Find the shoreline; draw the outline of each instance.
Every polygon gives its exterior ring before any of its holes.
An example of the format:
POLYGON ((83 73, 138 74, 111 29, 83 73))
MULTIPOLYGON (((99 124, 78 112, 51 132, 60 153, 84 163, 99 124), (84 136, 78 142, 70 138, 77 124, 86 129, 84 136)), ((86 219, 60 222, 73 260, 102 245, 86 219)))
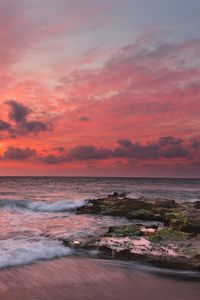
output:
POLYGON ((113 260, 106 260, 92 259, 84 257, 67 257, 47 261, 43 261, 27 266, 14 267, 9 269, 0 270, 0 299, 3 300, 42 300, 46 299, 53 300, 57 299, 62 300, 70 299, 71 300, 90 300, 99 299, 114 300, 128 299, 145 300, 150 299, 149 297, 167 300, 177 299, 177 295, 181 300, 194 300, 198 299, 200 295, 199 280, 189 277, 180 277, 175 273, 174 277, 164 273, 156 273, 150 269, 143 269, 141 265, 131 265, 129 263, 113 260))

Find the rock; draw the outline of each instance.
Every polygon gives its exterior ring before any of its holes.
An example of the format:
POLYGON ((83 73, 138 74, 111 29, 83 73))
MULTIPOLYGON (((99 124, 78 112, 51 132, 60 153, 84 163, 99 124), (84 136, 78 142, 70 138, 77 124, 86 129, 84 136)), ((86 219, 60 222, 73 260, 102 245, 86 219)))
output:
MULTIPOLYGON (((63 243, 67 246, 75 249, 92 250, 97 250, 97 257, 107 257, 119 259, 126 259, 141 260, 153 263, 163 267, 169 267, 185 269, 191 269, 200 270, 200 240, 194 238, 190 238, 190 235, 182 232, 176 232, 172 229, 168 228, 164 228, 157 231, 157 232, 138 237, 134 236, 106 236, 95 238, 90 237, 71 240, 64 240, 63 243), (157 235, 163 239, 154 239, 157 235)), ((110 233, 116 232, 116 227, 114 226, 109 228, 110 233)))
POLYGON ((64 245, 69 247, 77 249, 81 249, 92 250, 97 248, 99 239, 97 238, 93 238, 94 237, 90 238, 81 238, 73 240, 64 239, 63 242, 64 245))
POLYGON ((187 210, 182 210, 171 213, 167 213, 165 216, 165 224, 170 227, 174 229, 179 230, 181 231, 195 234, 195 235, 200 233, 200 212, 194 209, 189 209, 187 210))
POLYGON ((146 221, 163 221, 163 217, 160 214, 154 213, 144 209, 140 209, 135 211, 130 211, 127 215, 126 217, 129 219, 136 219, 146 221))
POLYGON ((128 198, 125 194, 120 194, 116 192, 106 198, 90 200, 83 206, 77 209, 77 213, 80 214, 81 213, 106 215, 126 217, 126 218, 131 219, 145 221, 159 221, 164 222, 166 226, 169 226, 175 229, 187 232, 196 234, 200 233, 200 213, 199 206, 200 201, 196 201, 195 203, 177 203, 173 200, 162 198, 153 199, 142 197, 135 199, 128 198))
POLYGON ((104 245, 99 245, 98 248, 98 250, 103 252, 104 254, 109 255, 113 257, 114 256, 115 258, 115 251, 112 251, 114 250, 109 247, 110 246, 104 245))
POLYGON ((116 236, 120 237, 131 236, 140 236, 141 234, 141 232, 139 226, 135 225, 126 225, 122 226, 110 226, 108 229, 108 234, 110 234, 110 236, 116 236))
POLYGON ((77 209, 77 213, 82 213, 117 216, 125 217, 131 219, 138 220, 140 225, 110 226, 107 233, 102 237, 96 238, 88 238, 65 242, 65 244, 74 248, 82 249, 96 249, 100 252, 113 258, 134 259, 144 260, 149 262, 153 262, 159 265, 170 267, 176 267, 186 269, 192 269, 200 270, 200 200, 193 203, 176 203, 175 201, 162 198, 153 199, 142 197, 135 199, 128 198, 126 194, 113 193, 113 194, 101 199, 95 199, 87 201, 85 205, 77 209), (145 226, 145 221, 161 221, 166 226, 159 229, 157 225, 153 226, 145 226))
POLYGON ((120 195, 116 192, 114 192, 113 195, 110 196, 113 196, 115 198, 119 196, 120 195))
POLYGON ((163 267, 169 267, 185 269, 193 269, 200 270, 200 253, 198 249, 199 245, 194 248, 194 240, 190 240, 192 246, 191 246, 185 251, 186 247, 181 249, 179 245, 172 245, 169 241, 165 244, 160 245, 159 243, 151 243, 147 238, 141 237, 138 239, 133 239, 130 237, 102 237, 95 240, 91 238, 84 238, 71 242, 71 245, 77 245, 78 249, 95 249, 99 251, 99 257, 105 256, 107 257, 119 259, 126 259, 141 260, 153 263, 163 267))
POLYGON ((200 201, 196 201, 195 203, 194 201, 194 208, 199 209, 200 209, 200 201))
POLYGON ((158 230, 154 228, 141 227, 140 230, 141 233, 145 236, 149 236, 155 234, 155 232, 158 230))
POLYGON ((132 259, 133 257, 133 256, 130 249, 125 249, 123 250, 122 250, 118 252, 115 251, 114 254, 114 258, 123 259, 132 259))
POLYGON ((141 209, 146 210, 148 211, 152 209, 153 205, 154 204, 150 202, 143 198, 138 199, 134 199, 123 197, 118 198, 119 194, 117 193, 112 194, 114 195, 110 195, 106 198, 93 200, 89 200, 85 205, 77 209, 77 213, 83 213, 100 214, 104 215, 121 216, 127 216, 130 212, 135 211, 137 211, 141 209))
POLYGON ((178 206, 176 202, 174 200, 170 200, 162 198, 157 199, 155 201, 155 205, 163 208, 176 208, 178 206))

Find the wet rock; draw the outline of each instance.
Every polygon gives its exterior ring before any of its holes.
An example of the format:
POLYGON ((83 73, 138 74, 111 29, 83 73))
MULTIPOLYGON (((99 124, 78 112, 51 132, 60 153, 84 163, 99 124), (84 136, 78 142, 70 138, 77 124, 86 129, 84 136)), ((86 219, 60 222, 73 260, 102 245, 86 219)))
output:
MULTIPOLYGON (((118 236, 114 235, 110 236, 104 236, 97 238, 90 237, 71 240, 65 240, 63 241, 66 246, 79 250, 95 250, 98 257, 107 257, 119 259, 126 259, 141 260, 153 263, 163 267, 169 267, 185 269, 191 269, 200 270, 200 240, 194 238, 190 238, 190 235, 182 232, 176 232, 172 229, 168 228, 164 228, 160 230, 152 229, 155 231, 149 235, 139 236, 118 236)), ((114 226, 109 228, 110 233, 115 233, 117 228, 114 226)))
POLYGON ((127 216, 130 212, 135 211, 137 211, 141 209, 146 210, 148 211, 152 209, 153 205, 153 203, 144 199, 144 198, 137 199, 133 199, 125 197, 119 197, 119 193, 115 193, 112 195, 110 195, 106 198, 100 199, 90 200, 83 206, 77 209, 77 213, 83 213, 100 214, 104 215, 121 216, 127 216))
POLYGON ((114 192, 113 195, 110 196, 117 197, 120 195, 116 192, 114 192))
POLYGON ((123 259, 131 259, 133 258, 133 254, 132 254, 130 249, 126 249, 122 250, 118 252, 115 251, 114 254, 114 258, 123 259))
POLYGON ((129 212, 126 217, 129 219, 136 219, 146 221, 163 221, 163 217, 160 214, 151 212, 151 211, 143 209, 141 209, 134 211, 134 210, 129 212))
POLYGON ((196 234, 200 233, 200 213, 199 206, 200 201, 193 203, 177 203, 173 200, 162 198, 153 199, 142 197, 135 199, 128 198, 125 194, 114 193, 105 198, 90 200, 83 206, 77 209, 77 213, 80 214, 86 213, 89 214, 95 214, 117 216, 125 217, 129 219, 139 220, 144 221, 159 221, 164 222, 166 226, 169 226, 175 229, 196 234))
POLYGON ((157 230, 157 228, 143 227, 141 227, 140 230, 141 234, 145 236, 149 236, 155 234, 155 233, 157 230))
POLYGON ((176 202, 173 200, 166 199, 162 198, 159 198, 155 200, 155 205, 159 207, 166 208, 176 208, 178 206, 176 202))
POLYGON ((105 255, 109 255, 114 258, 115 258, 115 251, 108 246, 106 245, 99 245, 98 248, 98 250, 103 252, 105 255))
POLYGON ((188 210, 184 210, 176 211, 172 213, 166 213, 165 218, 165 224, 170 227, 174 229, 179 230, 181 231, 195 234, 195 235, 200 233, 200 213, 198 210, 192 209, 189 208, 188 210))
POLYGON ((126 225, 122 226, 110 226, 108 229, 108 236, 124 237, 127 236, 133 237, 137 237, 142 235, 142 233, 139 226, 135 225, 126 225))
POLYGON ((196 201, 195 203, 194 201, 194 208, 199 209, 200 211, 200 201, 196 201))
POLYGON ((66 239, 64 239, 63 242, 64 245, 75 249, 82 249, 91 250, 96 249, 98 245, 98 241, 100 241, 96 238, 81 238, 72 240, 66 239))
POLYGON ((195 269, 200 270, 200 200, 193 203, 177 203, 173 200, 162 198, 153 199, 142 197, 135 199, 128 198, 126 194, 114 193, 105 198, 90 200, 83 206, 77 209, 77 213, 83 213, 105 215, 118 216, 125 217, 129 219, 138 220, 137 227, 135 224, 126 226, 110 226, 106 235, 97 239, 84 239, 68 243, 69 246, 80 249, 96 249, 102 253, 114 258, 137 259, 153 262, 159 265, 170 267, 176 267, 186 269, 195 269), (165 227, 151 226, 145 226, 145 221, 160 221, 164 223, 165 227))

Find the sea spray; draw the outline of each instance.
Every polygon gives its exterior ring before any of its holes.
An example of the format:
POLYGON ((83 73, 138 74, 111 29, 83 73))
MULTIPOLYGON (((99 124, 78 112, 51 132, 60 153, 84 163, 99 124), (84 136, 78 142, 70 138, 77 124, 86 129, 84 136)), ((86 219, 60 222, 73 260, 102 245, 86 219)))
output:
POLYGON ((44 201, 37 201, 17 200, 0 200, 0 208, 3 208, 15 210, 24 209, 37 212, 56 212, 73 211, 77 208, 83 205, 84 201, 65 201, 67 200, 61 201, 50 202, 44 201))
POLYGON ((0 248, 0 268, 9 267, 19 265, 28 264, 38 260, 46 260, 58 257, 61 257, 69 255, 73 252, 70 248, 63 246, 61 242, 52 240, 44 239, 43 238, 38 240, 33 238, 31 239, 19 238, 17 239, 11 239, 1 240, 0 243, 1 247, 0 248))

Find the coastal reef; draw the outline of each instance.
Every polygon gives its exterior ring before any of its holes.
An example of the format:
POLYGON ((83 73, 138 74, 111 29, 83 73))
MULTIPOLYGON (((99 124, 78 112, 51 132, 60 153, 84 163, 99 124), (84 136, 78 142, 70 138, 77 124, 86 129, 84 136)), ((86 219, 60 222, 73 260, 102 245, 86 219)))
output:
POLYGON ((96 237, 89 237, 77 239, 67 239, 63 241, 65 245, 76 249, 95 250, 100 254, 111 258, 130 259, 140 260, 155 263, 161 266, 185 269, 193 269, 200 270, 200 201, 193 202, 179 203, 172 200, 161 198, 153 199, 142 197, 135 199, 130 198, 125 194, 112 193, 113 194, 101 199, 88 200, 85 204, 77 209, 76 214, 87 214, 106 215, 122 217, 133 220, 133 224, 120 226, 110 226, 102 236, 96 237))

